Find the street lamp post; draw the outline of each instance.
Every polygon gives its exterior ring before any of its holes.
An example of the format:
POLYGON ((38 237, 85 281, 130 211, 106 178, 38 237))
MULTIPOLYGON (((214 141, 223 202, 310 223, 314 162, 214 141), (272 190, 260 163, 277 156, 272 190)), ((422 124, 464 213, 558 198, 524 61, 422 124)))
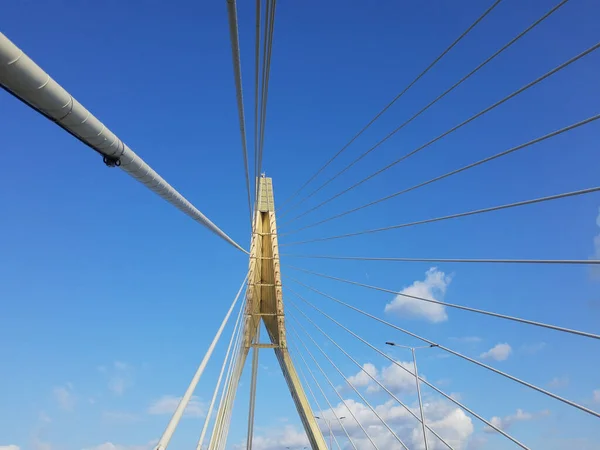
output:
MULTIPOLYGON (((314 416, 315 418, 320 420, 324 420, 328 426, 330 432, 329 441, 329 446, 330 450, 333 449, 332 442, 333 438, 333 434, 331 424, 332 420, 324 418, 325 417, 314 416)), ((341 420, 345 419, 345 416, 341 416, 336 419, 337 420, 341 420)))
POLYGON ((424 439, 425 450, 428 450, 428 444, 426 432, 426 426, 423 407, 421 394, 420 389, 420 382, 418 372, 416 357, 416 349, 425 348, 437 347, 437 344, 432 344, 427 346, 413 347, 401 345, 397 344, 393 342, 386 342, 387 345, 409 349, 411 350, 413 359, 414 373, 415 375, 417 392, 420 411, 421 421, 424 439))

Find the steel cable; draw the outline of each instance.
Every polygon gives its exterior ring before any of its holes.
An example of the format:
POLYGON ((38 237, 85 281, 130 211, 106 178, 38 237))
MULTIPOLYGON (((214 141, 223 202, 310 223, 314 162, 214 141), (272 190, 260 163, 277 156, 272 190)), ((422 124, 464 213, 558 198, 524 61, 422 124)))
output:
MULTIPOLYGON (((515 438, 505 432, 500 428, 496 426, 448 394, 447 394, 425 379, 419 376, 419 381, 430 387, 450 401, 466 411, 484 423, 491 428, 500 433, 519 446, 524 449, 529 450, 529 448, 515 438)), ((307 301, 303 300, 310 306, 319 312, 340 327, 363 343, 415 378, 415 374, 405 367, 351 330, 307 301)), ((337 302, 350 307, 350 306, 326 294, 320 293, 323 295, 337 302)), ((421 339, 420 337, 404 330, 400 329, 398 330, 403 331, 414 337, 421 339)), ((361 311, 353 307, 350 308, 359 311, 361 311)), ((363 313, 374 318, 376 317, 363 313)), ((442 348, 437 343, 436 346, 442 348)), ((426 342, 431 342, 426 340, 422 339, 426 342)))
MULTIPOLYGON (((399 99, 415 84, 432 68, 455 46, 482 20, 499 4, 501 0, 497 0, 480 16, 456 39, 439 55, 406 87, 390 102, 381 110, 347 143, 331 158, 295 192, 287 199, 283 202, 280 210, 285 209, 285 205, 296 196, 342 153, 399 99)), ((301 202, 292 206, 295 207, 304 201, 301 202)))
MULTIPOLYGON (((320 291, 296 280, 293 281, 321 295, 375 320, 381 323, 429 344, 434 345, 439 348, 474 364, 484 368, 538 392, 589 414, 600 419, 600 413, 592 410, 584 406, 562 397, 547 390, 502 371, 455 351, 449 348, 404 329, 390 323, 378 317, 368 313, 320 291)), ((409 369, 404 368, 410 373, 409 369)))
MULTIPOLYGON (((331 342, 343 353, 364 373, 389 395, 419 422, 422 423, 422 420, 405 404, 376 378, 348 353, 313 321, 292 301, 288 300, 292 306, 301 314, 322 334, 331 342)), ((450 450, 454 450, 444 439, 426 424, 425 427, 439 440, 450 450)), ((302 300, 305 300, 302 296, 287 286, 287 288, 290 292, 302 300)))
POLYGON ((236 98, 243 156, 245 178, 250 221, 250 227, 252 230, 252 209, 251 192, 249 176, 248 153, 247 147, 245 115, 244 111, 242 82, 238 24, 236 0, 227 0, 227 5, 232 58, 236 91, 236 98))
MULTIPOLYGON (((370 289, 401 296, 412 299, 445 306, 494 317, 536 326, 594 339, 600 340, 600 335, 553 325, 521 318, 488 311, 436 300, 430 298, 422 297, 395 291, 375 286, 364 284, 354 281, 331 276, 288 265, 285 265, 295 270, 325 278, 370 289)), ((287 277, 300 284, 303 284, 299 281, 286 275, 287 277)))
POLYGON ((376 233, 430 223, 442 221, 486 213, 518 207, 561 199, 571 197, 589 194, 600 191, 600 187, 594 187, 543 197, 522 201, 486 208, 460 213, 423 220, 384 227, 339 235, 294 242, 281 244, 280 247, 290 246, 345 238, 368 234, 376 233))
POLYGON ((421 183, 386 196, 319 221, 285 233, 281 233, 280 236, 290 235, 345 216, 375 205, 436 182, 505 156, 533 145, 596 121, 600 118, 600 113, 593 116, 542 136, 475 162, 433 178, 421 183))
POLYGON ((560 259, 468 259, 444 258, 413 258, 391 257, 372 257, 350 256, 320 255, 306 255, 288 254, 284 253, 279 256, 297 258, 320 259, 343 260, 371 261, 406 262, 431 262, 454 263, 499 263, 510 264, 514 263, 519 264, 552 264, 575 265, 596 265, 600 264, 600 260, 582 260, 560 259))
POLYGON ((529 83, 488 107, 455 126, 440 135, 392 162, 329 198, 290 220, 281 224, 280 226, 285 226, 318 209, 339 197, 351 191, 362 184, 388 170, 403 161, 412 156, 448 135, 454 132, 518 95, 565 68, 600 48, 600 42, 599 42, 574 57, 563 63, 529 83))

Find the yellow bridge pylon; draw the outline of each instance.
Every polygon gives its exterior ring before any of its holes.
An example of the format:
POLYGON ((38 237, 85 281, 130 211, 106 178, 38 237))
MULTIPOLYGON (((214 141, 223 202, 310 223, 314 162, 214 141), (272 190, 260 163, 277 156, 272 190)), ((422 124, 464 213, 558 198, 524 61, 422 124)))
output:
MULTIPOLYGON (((302 422, 312 448, 316 450, 327 450, 326 444, 299 379, 288 350, 286 335, 284 305, 282 288, 274 200, 272 178, 259 177, 259 189, 254 220, 254 227, 251 246, 245 317, 246 323, 244 341, 244 362, 250 349, 254 349, 250 414, 250 422, 253 418, 253 407, 256 382, 257 355, 260 348, 273 348, 302 422), (264 324, 270 340, 268 344, 258 342, 261 319, 264 324)), ((251 433, 252 423, 249 422, 249 443, 251 446, 251 433)))

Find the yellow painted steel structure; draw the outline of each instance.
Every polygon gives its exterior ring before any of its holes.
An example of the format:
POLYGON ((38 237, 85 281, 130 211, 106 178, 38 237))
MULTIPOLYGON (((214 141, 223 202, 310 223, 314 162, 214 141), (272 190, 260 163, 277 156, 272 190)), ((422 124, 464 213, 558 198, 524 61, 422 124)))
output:
POLYGON ((254 229, 250 251, 250 257, 245 321, 244 350, 245 357, 251 348, 273 348, 313 450, 326 450, 327 446, 320 430, 291 359, 287 346, 283 297, 281 277, 272 178, 259 177, 259 192, 254 220, 254 229), (261 320, 264 324, 270 340, 270 344, 255 343, 261 320))

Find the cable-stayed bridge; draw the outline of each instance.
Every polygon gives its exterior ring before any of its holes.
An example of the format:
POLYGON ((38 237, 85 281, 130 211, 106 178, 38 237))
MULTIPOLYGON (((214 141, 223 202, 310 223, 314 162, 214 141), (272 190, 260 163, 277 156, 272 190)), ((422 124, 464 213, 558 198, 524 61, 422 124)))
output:
POLYGON ((586 418, 600 419, 600 414, 590 402, 569 398, 542 384, 514 375, 481 358, 472 357, 456 349, 453 343, 418 334, 369 311, 365 306, 302 280, 327 280, 343 287, 360 290, 366 296, 380 291, 415 304, 425 304, 471 314, 474 321, 484 317, 597 343, 600 331, 574 328, 505 310, 500 303, 494 310, 470 304, 446 302, 433 296, 364 282, 342 275, 320 272, 302 261, 338 261, 341 273, 344 262, 445 263, 481 265, 598 266, 598 259, 463 257, 382 256, 375 254, 295 254, 292 250, 301 245, 342 240, 349 242, 358 236, 387 236, 402 229, 505 211, 598 194, 600 185, 583 186, 485 207, 386 225, 303 238, 301 233, 355 214, 422 188, 443 183, 447 179, 581 129, 598 126, 599 113, 583 117, 521 143, 414 184, 343 211, 312 220, 311 215, 456 132, 532 90, 558 74, 598 57, 599 40, 584 48, 574 48, 570 57, 504 96, 424 143, 397 154, 394 160, 324 199, 316 200, 330 185, 410 124, 493 61, 564 10, 569 0, 549 3, 546 12, 471 69, 382 138, 331 175, 326 176, 350 146, 458 46, 493 13, 503 0, 487 2, 471 24, 340 148, 327 157, 288 198, 276 204, 277 174, 262 174, 272 53, 278 4, 276 0, 257 0, 255 20, 253 100, 254 142, 248 143, 246 122, 248 95, 244 98, 236 1, 226 0, 232 60, 248 211, 243 214, 251 229, 250 246, 246 248, 204 214, 146 162, 56 80, 6 36, 0 33, 0 84, 8 94, 37 111, 95 152, 106 166, 121 169, 237 250, 248 260, 248 270, 222 321, 214 326, 217 331, 187 389, 156 445, 157 450, 167 449, 208 364, 220 365, 219 374, 197 442, 196 449, 226 450, 235 401, 244 368, 248 366, 251 374, 250 397, 245 448, 253 448, 259 353, 273 350, 307 437, 307 445, 314 449, 462 449, 465 444, 429 413, 423 394, 438 396, 458 411, 505 439, 506 447, 531 448, 525 439, 515 436, 502 420, 482 414, 436 382, 419 374, 417 358, 423 348, 469 363, 473 371, 485 371, 573 409, 586 418), (390 381, 333 336, 333 330, 344 333, 357 345, 385 359, 397 377, 408 377, 414 384, 417 402, 408 401, 394 389, 390 381), (385 393, 398 414, 413 422, 409 433, 398 427, 395 416, 371 403, 369 392, 385 393), (395 341, 372 342, 365 337, 364 328, 381 325, 395 341), (410 349, 413 363, 406 365, 392 356, 391 347, 410 349), (213 354, 220 339, 227 342, 226 354, 219 356, 213 354), (363 329, 349 326, 347 316, 360 317, 363 329), (339 365, 340 358, 355 369, 350 373, 339 365), (321 306, 327 303, 337 306, 335 315, 321 306), (348 392, 361 402, 348 402, 348 392), (347 386, 335 384, 342 378, 347 386))

